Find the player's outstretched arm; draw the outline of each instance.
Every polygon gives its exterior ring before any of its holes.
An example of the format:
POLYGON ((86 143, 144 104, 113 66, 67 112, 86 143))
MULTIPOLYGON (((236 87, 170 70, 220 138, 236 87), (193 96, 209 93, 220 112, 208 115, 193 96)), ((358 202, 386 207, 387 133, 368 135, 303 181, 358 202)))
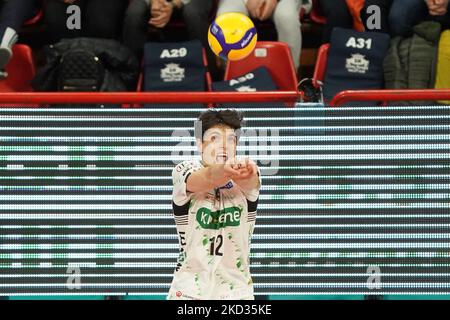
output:
POLYGON ((243 190, 250 190, 259 189, 260 185, 260 180, 258 174, 258 168, 254 161, 250 159, 246 158, 236 162, 232 167, 233 168, 239 171, 239 175, 232 176, 233 181, 240 186, 243 190))
POLYGON ((228 163, 224 164, 216 164, 206 167, 194 172, 187 178, 186 185, 186 189, 190 192, 194 193, 199 192, 204 192, 209 191, 214 188, 221 186, 228 182, 234 176, 239 176, 240 172, 232 167, 232 165, 228 163))

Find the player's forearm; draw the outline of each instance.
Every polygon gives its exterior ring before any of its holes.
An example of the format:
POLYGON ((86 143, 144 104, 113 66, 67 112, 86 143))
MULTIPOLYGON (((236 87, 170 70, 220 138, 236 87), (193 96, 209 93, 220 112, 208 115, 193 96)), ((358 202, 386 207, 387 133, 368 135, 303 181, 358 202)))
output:
POLYGON ((225 170, 225 165, 221 164, 214 164, 212 165, 192 173, 187 182, 187 189, 192 192, 197 192, 208 191, 219 186, 223 185, 230 180, 230 176, 225 170))
POLYGON ((229 181, 231 177, 231 174, 227 173, 225 170, 225 165, 223 164, 216 164, 209 167, 208 166, 209 171, 209 175, 210 175, 208 180, 212 183, 213 187, 217 187, 223 185, 229 181))
POLYGON ((233 179, 234 182, 239 185, 242 189, 246 190, 250 190, 259 189, 260 185, 259 177, 256 172, 255 174, 254 174, 246 179, 233 179))

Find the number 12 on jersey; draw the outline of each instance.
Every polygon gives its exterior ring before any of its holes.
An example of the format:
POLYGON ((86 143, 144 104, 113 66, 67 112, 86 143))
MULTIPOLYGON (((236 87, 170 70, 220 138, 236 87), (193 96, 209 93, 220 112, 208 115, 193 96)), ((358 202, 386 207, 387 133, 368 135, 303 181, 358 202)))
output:
POLYGON ((222 246, 223 242, 223 236, 221 235, 216 236, 218 237, 213 237, 209 239, 210 243, 210 255, 223 256, 223 254, 220 250, 222 246))

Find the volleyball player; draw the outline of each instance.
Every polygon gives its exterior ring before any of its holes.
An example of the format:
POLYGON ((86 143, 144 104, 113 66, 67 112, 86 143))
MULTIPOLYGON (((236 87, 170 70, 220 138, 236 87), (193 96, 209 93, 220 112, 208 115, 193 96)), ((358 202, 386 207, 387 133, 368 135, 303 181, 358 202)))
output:
POLYGON ((173 211, 179 238, 180 254, 167 299, 254 299, 249 257, 251 239, 255 223, 258 200, 261 183, 259 169, 251 159, 236 159, 236 149, 243 118, 241 114, 234 110, 215 110, 209 109, 200 115, 201 132, 197 138, 197 143, 202 159, 194 159, 182 162, 175 167, 172 173, 173 181, 173 211))

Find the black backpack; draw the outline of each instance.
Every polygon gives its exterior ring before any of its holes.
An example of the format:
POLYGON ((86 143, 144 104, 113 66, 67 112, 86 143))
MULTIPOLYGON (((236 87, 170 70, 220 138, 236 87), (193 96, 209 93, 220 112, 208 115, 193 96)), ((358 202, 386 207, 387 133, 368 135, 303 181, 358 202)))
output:
POLYGON ((99 57, 98 57, 91 52, 86 50, 74 49, 67 51, 61 58, 58 70, 57 85, 57 91, 80 92, 91 92, 100 91, 105 74, 105 69, 99 57))

